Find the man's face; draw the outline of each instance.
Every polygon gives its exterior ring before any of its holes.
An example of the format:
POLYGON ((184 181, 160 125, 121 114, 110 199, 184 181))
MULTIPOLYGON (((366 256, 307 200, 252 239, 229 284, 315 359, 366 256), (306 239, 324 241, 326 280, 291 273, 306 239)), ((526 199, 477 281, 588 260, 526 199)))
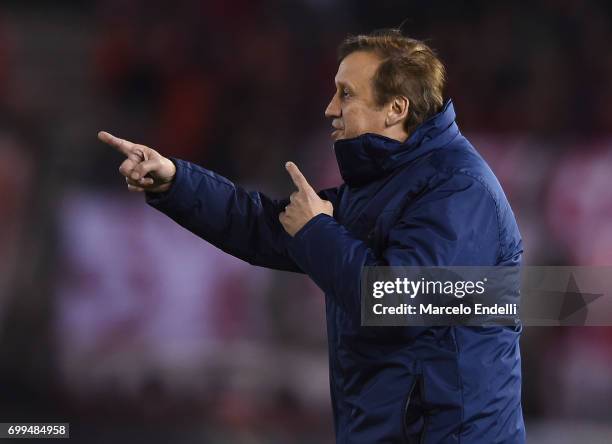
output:
POLYGON ((336 91, 325 111, 325 116, 332 119, 333 132, 332 139, 336 140, 356 137, 365 133, 385 134, 385 120, 387 112, 385 107, 378 107, 375 102, 372 79, 381 61, 373 52, 358 51, 350 54, 341 61, 335 79, 336 91))

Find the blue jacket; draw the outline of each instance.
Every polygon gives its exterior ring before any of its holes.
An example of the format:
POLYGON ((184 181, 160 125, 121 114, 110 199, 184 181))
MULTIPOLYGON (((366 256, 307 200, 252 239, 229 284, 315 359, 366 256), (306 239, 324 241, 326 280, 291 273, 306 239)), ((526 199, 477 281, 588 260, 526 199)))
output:
POLYGON ((360 274, 363 267, 375 265, 462 266, 520 265, 522 244, 513 212, 492 170, 457 128, 452 102, 448 101, 442 111, 421 124, 404 143, 371 133, 335 142, 335 152, 344 182, 340 187, 321 191, 318 195, 334 204, 334 216, 320 214, 311 219, 292 239, 277 220, 289 199, 275 200, 257 192, 248 192, 215 173, 185 161, 173 159, 178 169, 172 189, 161 195, 147 194, 147 202, 187 229, 230 254, 256 265, 308 274, 325 293, 330 371, 330 385, 337 443, 524 443, 525 435, 521 406, 520 327, 361 327, 360 322, 360 274), (401 183, 392 179, 401 173, 401 183))

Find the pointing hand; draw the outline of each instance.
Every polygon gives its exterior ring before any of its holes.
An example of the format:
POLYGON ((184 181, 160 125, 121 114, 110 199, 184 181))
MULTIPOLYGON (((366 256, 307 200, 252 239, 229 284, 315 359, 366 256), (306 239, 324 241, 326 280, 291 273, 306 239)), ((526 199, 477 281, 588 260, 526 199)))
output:
POLYGON ((124 176, 129 190, 137 192, 147 191, 148 192, 163 192, 169 189, 176 173, 176 168, 173 162, 169 159, 164 157, 156 151, 146 146, 136 144, 120 138, 115 137, 107 132, 101 131, 97 134, 100 141, 112 146, 126 157, 119 168, 120 173, 124 176))
POLYGON ((298 190, 290 195, 290 204, 286 206, 284 211, 279 214, 279 220, 285 229, 292 237, 311 219, 315 216, 322 213, 333 216, 333 206, 331 202, 324 200, 319 197, 295 164, 291 162, 287 162, 285 166, 294 184, 298 190))

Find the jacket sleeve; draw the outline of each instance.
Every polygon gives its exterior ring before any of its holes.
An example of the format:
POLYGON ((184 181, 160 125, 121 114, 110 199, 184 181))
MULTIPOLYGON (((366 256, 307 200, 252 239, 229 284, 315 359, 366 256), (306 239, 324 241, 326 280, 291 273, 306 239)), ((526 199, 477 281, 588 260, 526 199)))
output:
MULTIPOLYGON (((259 192, 248 192, 220 175, 199 166, 183 160, 173 158, 176 168, 176 175, 171 188, 166 193, 146 193, 146 202, 169 217, 188 230, 224 251, 251 264, 275 269, 298 272, 303 272, 287 253, 287 244, 290 238, 278 220, 278 215, 288 203, 288 199, 274 200, 259 192)), ((336 189, 330 189, 319 192, 320 197, 335 202, 336 189)))
POLYGON ((338 303, 348 309, 360 308, 360 282, 362 269, 366 266, 450 266, 495 265, 499 244, 499 232, 496 206, 494 200, 482 184, 469 176, 458 174, 442 182, 416 201, 406 206, 389 232, 385 247, 379 256, 363 241, 354 237, 348 230, 329 215, 320 214, 311 219, 295 236, 289 244, 289 251, 296 264, 309 275, 327 293, 334 295, 338 303))

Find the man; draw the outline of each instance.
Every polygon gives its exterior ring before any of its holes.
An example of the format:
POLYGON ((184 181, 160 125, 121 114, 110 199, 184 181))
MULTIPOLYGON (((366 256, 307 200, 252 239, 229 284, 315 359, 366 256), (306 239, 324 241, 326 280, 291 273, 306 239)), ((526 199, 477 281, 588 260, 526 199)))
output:
POLYGON ((255 265, 306 273, 325 291, 329 345, 330 383, 337 443, 521 443, 525 440, 520 397, 521 379, 519 345, 520 327, 361 327, 360 322, 360 274, 365 265, 472 266, 519 265, 522 253, 521 241, 515 219, 498 181, 482 158, 458 130, 452 102, 443 103, 444 67, 431 49, 422 42, 405 37, 395 29, 372 34, 349 37, 341 45, 335 93, 324 114, 332 120, 335 153, 344 182, 341 187, 315 192, 295 164, 288 162, 286 168, 297 189, 287 200, 273 200, 258 192, 248 192, 215 173, 182 160, 166 158, 149 148, 100 132, 99 138, 128 156, 120 168, 131 191, 146 191, 147 202, 202 238, 233 255, 255 265))

